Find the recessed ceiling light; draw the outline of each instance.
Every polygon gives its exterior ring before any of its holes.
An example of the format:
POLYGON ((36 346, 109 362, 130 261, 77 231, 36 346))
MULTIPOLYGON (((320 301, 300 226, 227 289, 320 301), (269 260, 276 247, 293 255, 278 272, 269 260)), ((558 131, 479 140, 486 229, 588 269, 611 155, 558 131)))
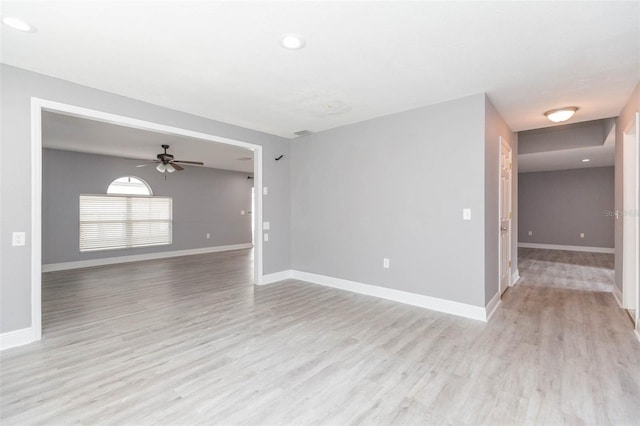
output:
POLYGON ((13 17, 2 17, 2 23, 11 28, 19 31, 26 32, 32 32, 30 33, 36 32, 36 28, 30 25, 24 21, 20 19, 13 17))
POLYGON ((584 158, 586 159, 582 159, 582 162, 586 162, 585 163, 590 161, 590 159, 588 158, 584 158))
POLYGON ((551 121, 556 123, 563 122, 571 118, 576 112, 580 108, 576 107, 564 107, 562 108, 556 109, 545 112, 544 115, 551 121))
POLYGON ((281 37, 281 42, 282 46, 288 49, 295 50, 303 48, 305 45, 305 40, 301 36, 294 34, 286 34, 281 37))

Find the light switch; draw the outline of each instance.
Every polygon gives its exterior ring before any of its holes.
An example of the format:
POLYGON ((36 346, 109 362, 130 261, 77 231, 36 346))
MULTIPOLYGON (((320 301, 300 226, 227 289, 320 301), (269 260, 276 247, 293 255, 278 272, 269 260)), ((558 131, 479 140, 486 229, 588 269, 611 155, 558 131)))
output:
POLYGON ((387 269, 390 268, 390 263, 389 258, 383 258, 383 268, 387 269))
POLYGON ((263 233, 263 238, 265 242, 268 241, 269 241, 269 234, 265 233, 264 235, 263 233))
POLYGON ((528 231, 528 236, 532 236, 533 234, 533 232, 532 231, 528 231))
POLYGON ((585 234, 584 233, 580 233, 580 238, 584 238, 585 234))
POLYGON ((266 187, 263 187, 263 195, 268 195, 268 187, 264 186, 266 187))
POLYGON ((206 236, 207 239, 210 239, 210 233, 207 233, 206 236))
POLYGON ((263 230, 269 230, 270 228, 270 222, 264 222, 263 225, 263 230))
POLYGON ((13 232, 12 237, 12 246, 25 246, 26 237, 25 232, 13 232))
POLYGON ((246 214, 246 211, 245 210, 241 210, 241 213, 239 214, 244 215, 246 214))
POLYGON ((463 220, 471 220, 471 209, 467 208, 464 208, 463 211, 463 220))

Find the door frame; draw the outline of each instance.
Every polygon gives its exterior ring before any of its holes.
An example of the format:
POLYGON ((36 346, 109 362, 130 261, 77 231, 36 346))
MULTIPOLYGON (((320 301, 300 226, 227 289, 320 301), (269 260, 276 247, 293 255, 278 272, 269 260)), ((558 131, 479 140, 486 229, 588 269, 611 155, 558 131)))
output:
POLYGON ((512 265, 509 265, 508 284, 503 287, 502 278, 502 237, 501 233, 502 221, 501 213, 503 196, 501 176, 502 170, 502 166, 503 150, 505 146, 509 149, 509 155, 511 163, 509 185, 510 203, 509 208, 511 217, 509 218, 508 235, 508 254, 509 262, 512 262, 512 230, 513 218, 512 214, 513 210, 513 149, 505 138, 500 136, 499 141, 498 182, 498 187, 499 191, 498 202, 498 262, 499 266, 498 271, 499 294, 502 295, 507 288, 511 286, 512 282, 512 265))
POLYGON ((631 121, 622 132, 623 156, 622 166, 623 168, 623 200, 622 207, 623 233, 622 246, 623 252, 622 275, 622 305, 626 310, 628 301, 625 295, 625 289, 631 286, 635 288, 635 317, 634 319, 636 330, 640 330, 639 322, 640 318, 640 267, 638 259, 640 252, 640 183, 640 140, 640 112, 636 112, 631 121), (630 158, 624 153, 628 143, 634 144, 634 158, 630 159, 633 165, 633 175, 629 178, 626 170, 627 162, 630 158), (625 200, 626 194, 625 185, 630 180, 634 180, 636 183, 634 194, 633 206, 629 206, 625 200), (629 259, 628 252, 629 248, 625 246, 625 242, 630 239, 633 241, 635 248, 634 258, 629 259), (630 285, 628 282, 629 278, 626 272, 630 267, 634 269, 633 281, 630 285), (634 231, 629 236, 630 230, 625 224, 629 219, 634 222, 634 231), (629 134, 635 134, 635 137, 629 143, 627 138, 629 134))
POLYGON ((41 278, 42 271, 41 256, 42 232, 42 111, 48 111, 138 129, 189 137, 211 142, 222 143, 254 151, 254 185, 256 189, 255 206, 253 217, 255 229, 254 256, 254 285, 260 285, 263 281, 263 239, 262 218, 263 192, 262 188, 263 156, 262 146, 242 141, 176 127, 116 114, 91 109, 35 97, 31 97, 31 250, 31 314, 32 342, 42 339, 42 322, 41 278))

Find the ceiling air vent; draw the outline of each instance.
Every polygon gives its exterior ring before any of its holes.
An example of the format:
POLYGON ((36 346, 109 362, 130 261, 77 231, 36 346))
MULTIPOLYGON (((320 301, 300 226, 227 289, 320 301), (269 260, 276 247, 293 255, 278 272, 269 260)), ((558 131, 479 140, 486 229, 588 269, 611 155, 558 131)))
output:
POLYGON ((312 132, 308 130, 302 130, 294 132, 295 135, 299 136, 303 136, 307 135, 312 134, 312 132))

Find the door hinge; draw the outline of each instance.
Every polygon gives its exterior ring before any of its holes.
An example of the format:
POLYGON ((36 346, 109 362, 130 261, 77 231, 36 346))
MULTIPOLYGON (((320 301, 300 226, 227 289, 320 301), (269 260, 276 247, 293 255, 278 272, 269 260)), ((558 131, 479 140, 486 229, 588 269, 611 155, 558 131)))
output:
POLYGON ((511 259, 508 263, 508 266, 511 267, 512 266, 512 262, 511 259))
POLYGON ((509 212, 508 217, 508 219, 512 219, 512 212, 509 212))
POLYGON ((512 163, 509 163, 509 170, 512 170, 512 163))

